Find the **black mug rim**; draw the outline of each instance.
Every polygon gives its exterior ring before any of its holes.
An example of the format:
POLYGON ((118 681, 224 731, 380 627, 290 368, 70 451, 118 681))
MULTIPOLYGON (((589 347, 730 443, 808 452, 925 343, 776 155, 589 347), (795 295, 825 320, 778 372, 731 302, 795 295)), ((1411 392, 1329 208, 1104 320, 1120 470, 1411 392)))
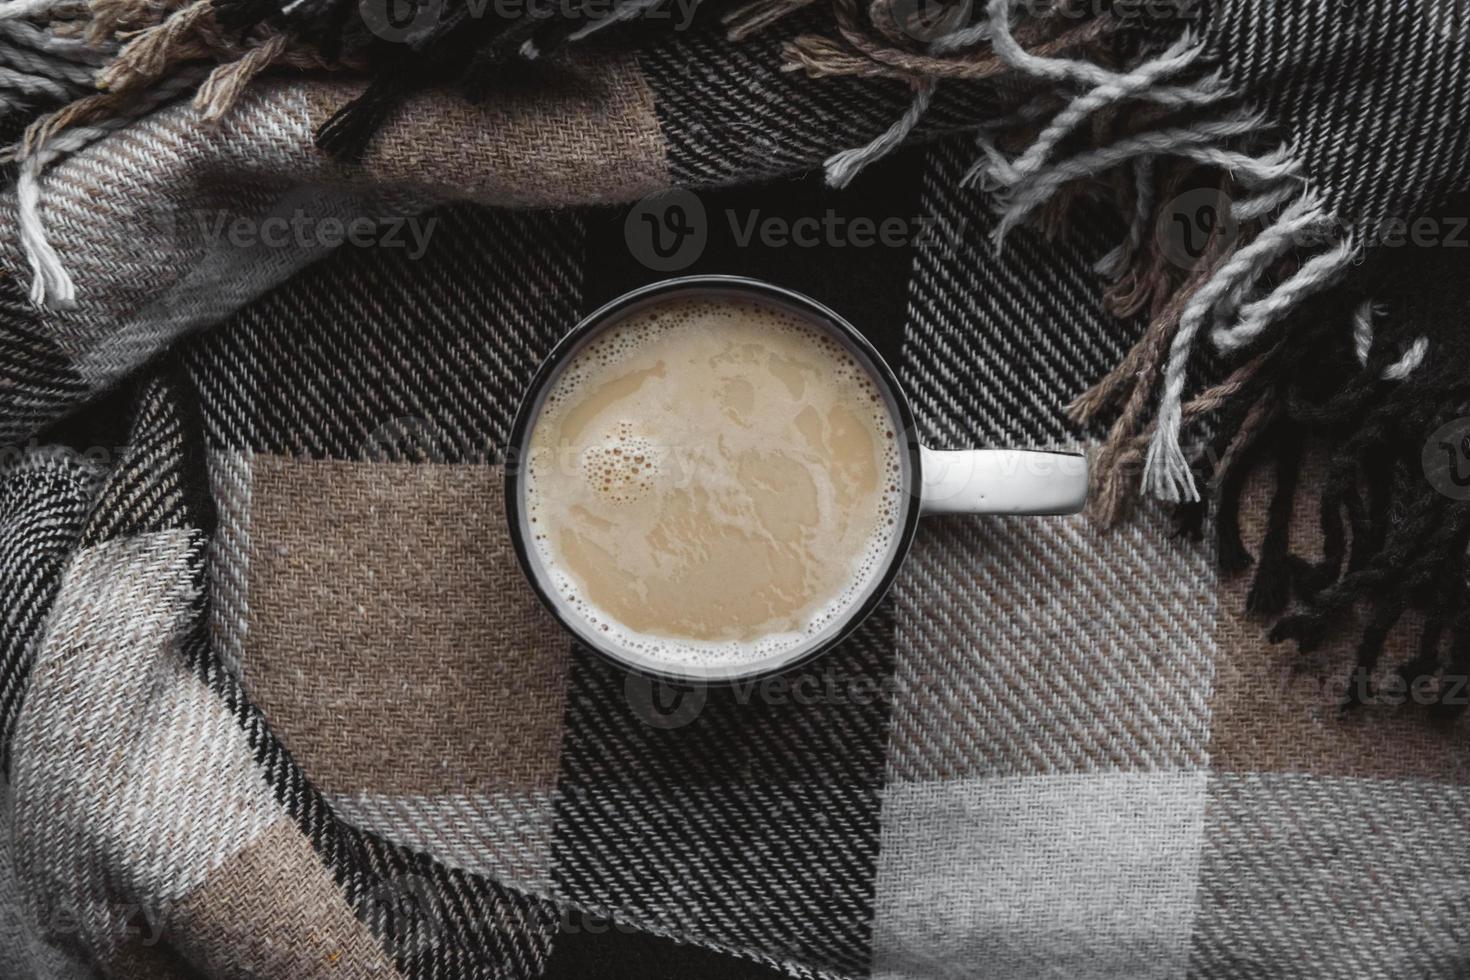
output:
POLYGON ((512 544, 522 572, 542 604, 579 645, 625 671, 655 680, 677 684, 719 688, 777 675, 805 666, 848 639, 884 600, 910 550, 922 512, 919 490, 922 486, 921 449, 912 409, 899 379, 873 344, 846 319, 809 295, 766 281, 738 275, 704 274, 661 279, 619 295, 580 320, 545 356, 522 396, 509 435, 504 473, 505 512, 512 544), (648 301, 681 293, 709 290, 751 294, 794 308, 841 336, 864 357, 898 414, 899 434, 908 458, 909 483, 901 490, 905 502, 903 522, 886 569, 862 603, 847 613, 843 622, 830 636, 787 662, 732 676, 703 678, 636 664, 601 645, 570 621, 541 581, 522 528, 520 492, 523 450, 543 392, 586 339, 614 323, 620 314, 648 301))

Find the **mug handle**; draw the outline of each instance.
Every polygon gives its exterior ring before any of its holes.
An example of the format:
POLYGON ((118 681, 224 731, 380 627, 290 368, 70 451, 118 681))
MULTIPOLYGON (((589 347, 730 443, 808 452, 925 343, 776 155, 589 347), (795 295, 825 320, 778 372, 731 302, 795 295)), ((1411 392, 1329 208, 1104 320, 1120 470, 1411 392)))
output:
POLYGON ((951 514, 980 514, 1041 516, 1074 514, 1084 509, 1088 486, 1088 463, 1084 454, 1033 450, 986 449, 951 451, 935 450, 920 446, 922 515, 951 514))

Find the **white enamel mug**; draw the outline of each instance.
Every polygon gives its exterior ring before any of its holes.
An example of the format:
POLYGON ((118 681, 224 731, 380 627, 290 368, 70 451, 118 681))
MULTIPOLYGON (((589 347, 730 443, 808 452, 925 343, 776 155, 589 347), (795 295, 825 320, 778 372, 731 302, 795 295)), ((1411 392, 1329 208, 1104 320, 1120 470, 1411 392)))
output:
POLYGON ((783 671, 814 658, 842 641, 876 608, 891 585, 909 549, 920 519, 936 515, 1065 515, 1080 511, 1086 502, 1088 479, 1086 457, 1075 453, 1011 449, 934 450, 920 444, 910 404, 895 375, 871 344, 846 319, 809 297, 763 281, 734 276, 704 275, 663 280, 622 295, 587 317, 560 342, 541 365, 522 400, 511 434, 505 471, 506 510, 516 554, 529 581, 549 610, 582 645, 622 666, 651 677, 682 682, 713 683, 731 682, 783 671), (736 662, 670 663, 609 642, 606 635, 559 597, 545 560, 531 542, 522 465, 547 393, 564 368, 588 344, 629 315, 646 306, 686 296, 757 301, 798 315, 814 328, 826 331, 867 369, 883 397, 906 452, 901 453, 902 508, 900 532, 891 537, 881 574, 873 576, 861 599, 802 643, 761 660, 736 662))

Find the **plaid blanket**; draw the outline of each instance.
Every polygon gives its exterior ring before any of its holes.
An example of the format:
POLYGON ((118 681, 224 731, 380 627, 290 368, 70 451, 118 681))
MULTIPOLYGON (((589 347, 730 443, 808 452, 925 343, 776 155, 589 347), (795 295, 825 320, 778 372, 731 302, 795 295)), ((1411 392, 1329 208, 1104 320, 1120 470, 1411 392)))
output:
MULTIPOLYGON (((1133 249, 1159 260, 1132 303, 1097 268, 1139 225, 1106 180, 1043 215, 1060 237, 1020 227, 995 249, 1006 214, 970 185, 977 120, 1026 110, 1035 88, 987 76, 939 86, 909 134, 830 186, 821 161, 889 134, 915 95, 887 78, 841 73, 819 85, 784 70, 782 48, 693 30, 640 49, 577 52, 557 79, 471 101, 410 90, 353 162, 320 154, 315 137, 369 82, 267 79, 238 92, 213 130, 186 104, 163 106, 47 165, 43 229, 76 293, 68 310, 28 297, 36 251, 18 230, 0 240, 5 445, 0 474, 0 735, 6 779, 0 958, 6 977, 425 977, 1462 977, 1470 973, 1470 887, 1462 829, 1470 818, 1470 753, 1463 704, 1463 504, 1448 473, 1419 462, 1464 395, 1439 375, 1462 364, 1468 252, 1448 240, 1462 197, 1398 186, 1386 212, 1437 216, 1438 237, 1367 251, 1351 282, 1296 309, 1285 359, 1235 389, 1248 397, 1206 420, 1218 511, 1143 500, 1112 530, 1086 518, 927 521, 891 595, 848 643, 792 675, 730 687, 674 689, 628 676, 570 643, 520 578, 502 517, 500 455, 520 392, 540 359, 577 318, 623 291, 674 271, 746 273, 802 290, 850 317, 900 373, 930 446, 1023 445, 1128 453, 1105 413, 1079 421, 1065 403, 1116 367, 1162 372, 1138 360, 1194 266, 1173 264, 1185 240, 1146 232, 1133 249), (1307 632, 1309 655, 1270 642, 1261 615, 1285 612, 1285 631, 1307 632)), ((823 37, 826 21, 797 13, 786 39, 823 37)), ((2 221, 20 229, 19 187, 2 221)))

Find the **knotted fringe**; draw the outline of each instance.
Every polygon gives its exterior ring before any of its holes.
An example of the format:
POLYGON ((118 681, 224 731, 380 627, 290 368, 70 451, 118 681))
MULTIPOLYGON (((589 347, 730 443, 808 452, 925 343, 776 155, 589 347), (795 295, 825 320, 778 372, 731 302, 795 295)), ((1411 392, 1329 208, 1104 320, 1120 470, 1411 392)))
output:
MULTIPOLYGON (((363 156, 374 133, 408 93, 433 85, 457 89, 473 102, 485 98, 508 73, 542 61, 567 46, 603 36, 612 29, 646 17, 679 30, 688 25, 667 16, 668 0, 570 0, 549 17, 530 5, 514 5, 515 12, 474 0, 281 0, 211 0, 224 22, 241 28, 272 24, 290 36, 367 69, 373 80, 363 94, 340 108, 317 133, 317 146, 338 159, 355 162, 363 156)), ((678 11, 685 16, 700 14, 701 0, 692 0, 678 11)))
POLYGON ((1444 324, 1444 336, 1381 336, 1375 325, 1382 313, 1366 302, 1306 326, 1299 343, 1279 344, 1248 387, 1221 408, 1213 481, 1218 488, 1216 539, 1223 566, 1235 572, 1251 563, 1239 536, 1239 511, 1246 478, 1265 448, 1275 453, 1276 480, 1247 606, 1255 613, 1281 617, 1271 635, 1311 653, 1351 623, 1360 629, 1346 707, 1364 703, 1428 705, 1437 716, 1461 715, 1470 696, 1470 569, 1466 565, 1470 536, 1470 438, 1462 421, 1470 410, 1470 349, 1455 323, 1444 324), (1302 494, 1303 446, 1310 444, 1323 463, 1313 473, 1312 490, 1318 497, 1320 558, 1294 554, 1290 530, 1302 494), (1411 611, 1420 624, 1417 647, 1407 658, 1386 663, 1388 637, 1411 611), (1430 464, 1444 463, 1439 485, 1430 464))
POLYGON ((223 117, 253 78, 270 67, 321 68, 340 67, 275 31, 263 28, 241 34, 221 30, 209 0, 93 0, 88 4, 62 0, 11 0, 0 5, 0 112, 49 103, 60 107, 32 121, 17 144, 4 150, 4 159, 18 163, 17 200, 21 244, 33 275, 29 296, 34 302, 64 309, 75 305, 75 286, 45 234, 43 187, 46 168, 143 115, 191 91, 202 120, 209 123, 223 117))
MULTIPOLYGON (((899 142, 914 125, 939 77, 990 75, 1001 69, 1045 85, 1061 106, 1017 156, 1007 157, 999 143, 1021 134, 984 129, 976 136, 981 158, 965 179, 990 193, 1001 218, 994 233, 998 247, 1015 227, 1053 201, 1064 188, 1126 169, 1135 186, 1128 238, 1099 263, 1134 297, 1123 306, 1141 303, 1140 284, 1160 270, 1143 270, 1147 232, 1158 200, 1151 185, 1161 163, 1208 168, 1245 196, 1231 203, 1233 220, 1256 229, 1254 236, 1202 258, 1210 271, 1174 293, 1127 362, 1127 374, 1115 374, 1075 403, 1072 414, 1083 423, 1124 402, 1098 467, 1097 514, 1108 524, 1120 518, 1133 496, 1118 484, 1133 477, 1143 436, 1141 486, 1166 501, 1196 501, 1200 497, 1183 439, 1186 375, 1203 331, 1220 351, 1231 352, 1254 343, 1305 299, 1340 278, 1356 251, 1346 239, 1319 251, 1269 290, 1264 284, 1304 244, 1321 238, 1332 217, 1306 187, 1286 146, 1259 153, 1250 149, 1266 121, 1236 104, 1217 73, 1202 70, 1203 46, 1187 28, 1172 45, 1122 71, 1085 58, 1059 56, 1056 51, 1118 30, 1107 15, 1053 33, 1044 47, 1028 51, 1012 16, 1013 0, 990 0, 983 32, 970 26, 935 39, 920 53, 881 45, 855 31, 853 0, 836 0, 834 9, 849 61, 830 59, 831 49, 809 40, 795 42, 787 52, 791 63, 818 75, 851 69, 850 60, 862 57, 909 76, 919 92, 908 115, 869 146, 840 154, 828 162, 829 180, 838 185, 899 142), (1106 114, 1133 125, 1113 127, 1110 140, 1076 138, 1106 114), (961 33, 974 50, 957 50, 956 37, 961 33), (1145 409, 1151 404, 1154 416, 1144 430, 1145 409)), ((878 0, 873 20, 880 33, 890 34, 891 9, 878 0)), ((1059 6, 1055 19, 1066 22, 1071 11, 1059 6)))
POLYGON ((8 115, 39 102, 63 102, 73 99, 93 87, 98 67, 108 59, 115 46, 107 44, 94 46, 82 38, 51 33, 24 19, 0 19, 0 115, 8 115))
MULTIPOLYGON (((1013 0, 989 0, 984 24, 958 26, 920 46, 897 20, 890 0, 875 0, 869 12, 873 34, 859 23, 855 0, 833 0, 839 39, 799 38, 787 47, 788 63, 813 75, 881 73, 907 80, 917 92, 910 110, 888 131, 866 146, 835 155, 827 163, 828 180, 839 186, 896 146, 913 130, 941 79, 991 77, 1003 73, 1036 84, 1056 108, 1042 125, 983 127, 977 135, 980 158, 964 180, 987 192, 1000 217, 994 233, 998 248, 1016 227, 1056 201, 1067 189, 1120 172, 1132 186, 1127 238, 1098 264, 1115 278, 1113 306, 1136 309, 1153 299, 1153 323, 1122 365, 1072 406, 1073 417, 1083 423, 1122 407, 1099 459, 1094 513, 1107 524, 1122 517, 1136 494, 1127 481, 1171 502, 1200 500, 1183 429, 1222 397, 1217 387, 1187 399, 1188 372, 1206 335, 1219 352, 1230 354, 1257 345, 1303 301, 1339 280, 1357 252, 1350 239, 1326 242, 1333 216, 1308 188, 1287 146, 1262 150, 1256 146, 1266 121, 1240 105, 1215 72, 1205 69, 1203 45, 1188 27, 1166 48, 1122 69, 1109 67, 1089 46, 1122 30, 1111 15, 1092 16, 1060 3, 1047 16, 1014 23, 1013 0), (1233 192, 1230 218, 1244 230, 1237 241, 1221 242, 1218 229, 1188 280, 1171 288, 1147 235, 1157 216, 1156 174, 1164 168, 1216 174, 1215 186, 1233 192), (1001 147, 1020 140, 1022 149, 1010 156, 1001 147), (1299 262, 1304 245, 1316 251, 1299 262)), ((739 27, 768 21, 788 5, 743 7, 733 18, 739 27)))
MULTIPOLYGON (((832 0, 838 38, 807 35, 783 45, 788 69, 805 71, 811 78, 844 75, 896 78, 915 86, 927 80, 983 80, 1011 73, 1015 67, 995 53, 976 46, 991 40, 989 24, 957 25, 946 33, 944 20, 932 24, 923 20, 924 4, 901 15, 894 8, 895 0, 874 0, 868 10, 869 24, 864 24, 856 0, 832 0), (915 39, 934 36, 928 43, 915 39)), ((1050 56, 1069 51, 1101 56, 1111 23, 1107 17, 1079 20, 1064 16, 1034 19, 1019 27, 1018 35, 1037 55, 1050 56)), ((808 3, 796 4, 788 0, 754 0, 725 18, 731 36, 738 39, 768 25, 808 3)))
MULTIPOLYGON (((910 85, 916 97, 904 116, 871 143, 829 158, 827 180, 838 187, 904 141, 945 79, 1006 77, 1036 86, 1040 94, 1015 115, 976 132, 978 159, 964 180, 988 196, 997 213, 996 248, 1024 221, 1056 220, 1056 208, 1075 192, 1111 191, 1128 221, 1126 237, 1097 264, 1112 281, 1105 302, 1121 316, 1147 310, 1148 328, 1120 364, 1068 407, 1079 425, 1113 418, 1094 465, 1093 517, 1108 526, 1126 516, 1141 491, 1180 505, 1185 524, 1204 516, 1197 470, 1207 473, 1218 497, 1216 529, 1221 565, 1236 573, 1252 562, 1240 538, 1238 510, 1247 475, 1268 451, 1276 457, 1276 488, 1248 605, 1253 612, 1283 617, 1272 635, 1312 650, 1360 601, 1371 609, 1358 651, 1359 669, 1375 670, 1388 632, 1410 607, 1427 616, 1419 660, 1403 668, 1416 677, 1470 672, 1470 603, 1466 603, 1466 547, 1470 540, 1470 507, 1426 490, 1417 455, 1430 422, 1465 414, 1470 393, 1470 356, 1431 369, 1431 340, 1421 337, 1406 345, 1375 344, 1372 307, 1359 307, 1334 342, 1351 348, 1354 362, 1332 375, 1341 389, 1324 403, 1307 402, 1301 391, 1322 371, 1320 339, 1298 311, 1316 297, 1328 298, 1363 250, 1306 182, 1289 146, 1261 143, 1269 122, 1245 107, 1208 65, 1202 44, 1189 25, 1124 66, 1108 63, 1115 46, 1098 46, 1128 29, 1108 14, 1089 18, 1063 3, 1017 24, 1011 0, 989 0, 983 24, 953 26, 924 43, 895 19, 893 0, 874 0, 862 25, 854 0, 833 0, 838 36, 799 38, 785 47, 788 66, 816 78, 834 75, 890 77, 910 85), (1289 532, 1307 444, 1335 446, 1321 513, 1326 557, 1315 563, 1292 556, 1289 532), (1212 225, 1203 253, 1182 262, 1157 235, 1168 202, 1190 190, 1217 193, 1228 214, 1212 225), (1389 510, 1411 501, 1419 518, 1390 521, 1389 510), (1189 434, 1213 418, 1213 442, 1189 434), (1392 458, 1391 480, 1372 470, 1392 458)), ((733 34, 745 34, 797 6, 768 0, 742 7, 728 20, 733 34)))
POLYGON ((44 174, 50 165, 169 100, 194 91, 193 105, 204 123, 216 122, 233 106, 254 77, 271 68, 370 70, 373 79, 361 95, 340 109, 318 130, 317 145, 342 160, 360 159, 374 133, 408 91, 433 83, 454 85, 471 98, 483 97, 505 63, 533 61, 564 44, 581 41, 646 14, 663 0, 618 0, 610 8, 597 0, 584 0, 566 17, 547 18, 526 10, 512 16, 467 0, 411 0, 413 16, 401 21, 397 7, 375 7, 369 0, 209 0, 0 0, 0 112, 14 108, 34 112, 38 103, 61 106, 32 122, 18 144, 5 151, 4 158, 19 163, 21 240, 33 274, 31 299, 61 309, 75 303, 75 287, 47 239, 43 214, 44 174))

